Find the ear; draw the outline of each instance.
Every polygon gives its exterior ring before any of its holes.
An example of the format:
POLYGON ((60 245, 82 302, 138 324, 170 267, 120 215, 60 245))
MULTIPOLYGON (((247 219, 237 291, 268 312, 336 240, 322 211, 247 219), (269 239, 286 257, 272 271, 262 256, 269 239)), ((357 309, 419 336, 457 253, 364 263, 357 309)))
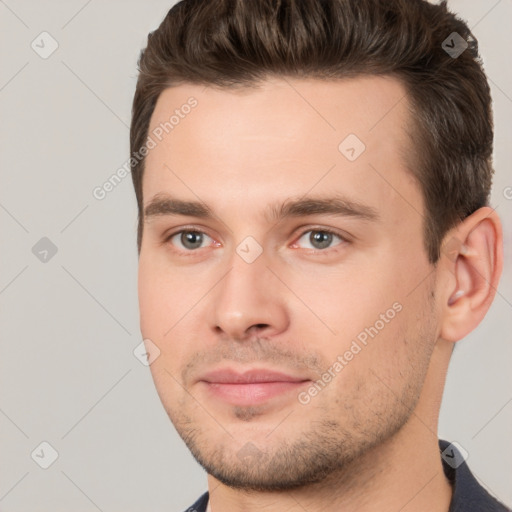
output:
POLYGON ((487 207, 482 207, 465 219, 446 235, 444 240, 441 263, 456 279, 447 279, 442 295, 443 304, 440 337, 446 340, 455 342, 461 339, 477 327, 487 312, 494 298, 503 267, 503 243, 501 222, 494 209, 487 207))

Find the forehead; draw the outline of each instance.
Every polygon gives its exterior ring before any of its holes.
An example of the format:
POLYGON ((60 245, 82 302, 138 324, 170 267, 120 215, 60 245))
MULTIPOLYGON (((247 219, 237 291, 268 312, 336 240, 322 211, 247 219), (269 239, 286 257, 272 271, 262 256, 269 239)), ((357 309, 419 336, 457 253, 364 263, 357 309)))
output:
POLYGON ((335 141, 345 133, 356 133, 363 141, 374 142, 387 132, 395 140, 404 138, 401 128, 408 119, 406 90, 398 79, 385 76, 360 76, 356 78, 333 80, 279 78, 264 81, 247 87, 227 88, 217 88, 193 84, 184 84, 166 89, 160 94, 150 121, 149 132, 160 129, 164 138, 168 138, 170 143, 179 136, 180 132, 188 137, 187 128, 202 129, 197 138, 206 141, 216 139, 215 134, 231 134, 235 128, 240 137, 261 137, 267 140, 299 135, 299 129, 309 138, 323 138, 328 134, 335 141))
POLYGON ((150 121, 148 134, 155 142, 146 159, 143 193, 145 205, 159 192, 172 192, 188 199, 200 198, 212 205, 216 197, 220 200, 232 199, 243 210, 243 196, 249 194, 256 200, 279 199, 280 195, 295 195, 337 189, 354 196, 364 194, 375 208, 382 207, 404 187, 416 187, 405 162, 412 149, 406 129, 410 116, 405 88, 396 78, 364 76, 355 78, 333 81, 286 79, 267 80, 256 87, 236 89, 216 88, 187 84, 166 89, 159 98, 150 121))

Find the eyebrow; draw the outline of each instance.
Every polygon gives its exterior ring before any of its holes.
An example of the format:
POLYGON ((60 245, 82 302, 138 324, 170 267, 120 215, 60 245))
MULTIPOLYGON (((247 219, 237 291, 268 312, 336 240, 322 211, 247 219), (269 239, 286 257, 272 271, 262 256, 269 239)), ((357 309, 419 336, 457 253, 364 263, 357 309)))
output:
MULTIPOLYGON (((265 213, 265 219, 269 222, 277 222, 286 218, 316 215, 329 215, 345 217, 353 217, 368 221, 375 221, 379 219, 377 210, 367 205, 340 196, 316 197, 304 197, 297 199, 289 199, 284 202, 270 205, 265 213)), ((187 201, 178 199, 166 194, 157 194, 147 205, 144 210, 144 221, 156 216, 189 216, 204 219, 218 218, 207 204, 197 201, 187 201)))

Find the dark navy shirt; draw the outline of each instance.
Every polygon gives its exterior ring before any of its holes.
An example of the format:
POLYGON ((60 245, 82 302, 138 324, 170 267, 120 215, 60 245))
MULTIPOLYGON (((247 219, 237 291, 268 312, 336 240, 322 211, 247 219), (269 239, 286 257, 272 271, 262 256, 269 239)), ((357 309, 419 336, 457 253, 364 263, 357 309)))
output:
MULTIPOLYGON (((443 469, 446 476, 451 483, 453 488, 453 495, 448 512, 511 512, 511 510, 497 500, 492 496, 480 485, 471 472, 462 455, 454 445, 450 447, 450 443, 443 440, 439 440, 443 469)), ((204 493, 195 504, 188 508, 185 512, 206 512, 208 501, 208 493, 204 493)))

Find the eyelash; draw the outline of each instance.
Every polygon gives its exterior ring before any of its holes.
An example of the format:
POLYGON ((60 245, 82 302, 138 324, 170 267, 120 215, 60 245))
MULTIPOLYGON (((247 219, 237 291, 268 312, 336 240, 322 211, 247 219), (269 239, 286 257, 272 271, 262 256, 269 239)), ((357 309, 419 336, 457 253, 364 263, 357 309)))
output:
MULTIPOLYGON (((296 238, 297 242, 294 242, 294 246, 305 234, 312 232, 317 232, 324 233, 338 237, 341 241, 338 245, 324 249, 306 249, 309 254, 314 253, 329 253, 337 251, 339 246, 343 246, 349 242, 348 238, 333 230, 320 227, 311 228, 311 227, 299 233, 301 234, 296 238)), ((165 237, 164 244, 169 244, 174 247, 170 242, 172 238, 183 233, 190 233, 190 232, 202 234, 207 236, 213 240, 213 238, 207 233, 196 227, 192 226, 188 226, 172 233, 165 237)), ((208 247, 201 247, 201 248, 190 250, 184 250, 173 248, 174 251, 186 256, 193 256, 201 250, 208 247)))

